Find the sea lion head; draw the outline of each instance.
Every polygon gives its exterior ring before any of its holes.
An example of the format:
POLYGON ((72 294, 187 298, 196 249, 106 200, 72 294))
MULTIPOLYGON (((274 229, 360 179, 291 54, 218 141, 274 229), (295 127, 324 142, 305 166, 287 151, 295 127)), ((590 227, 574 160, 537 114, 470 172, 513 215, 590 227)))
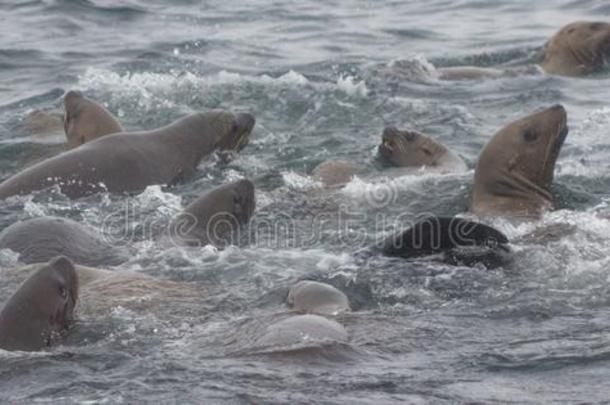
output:
POLYGON ((111 113, 102 106, 94 101, 87 98, 79 91, 72 90, 66 93, 64 97, 64 130, 68 141, 67 148, 71 149, 90 141, 109 134, 118 133, 123 131, 122 127, 111 113))
POLYGON ((39 350, 49 346, 64 332, 69 328, 73 320, 74 311, 78 297, 79 282, 77 273, 72 262, 65 257, 60 256, 51 260, 26 280, 14 295, 8 301, 0 313, 0 347, 9 350, 39 350))
POLYGON ((254 212, 255 206, 255 192, 253 183, 245 178, 231 183, 220 186, 204 194, 188 205, 172 224, 170 230, 170 236, 177 239, 180 243, 192 246, 210 244, 221 246, 227 243, 227 237, 249 221, 254 212))
MULTIPOLYGON (((568 133, 567 114, 563 106, 556 105, 511 123, 504 127, 490 140, 481 153, 475 173, 475 185, 473 199, 474 211, 477 211, 478 200, 498 197, 512 205, 515 211, 530 210, 552 206, 550 187, 553 180, 555 164, 561 148, 568 133), (508 200, 527 202, 519 208, 508 200)), ((529 217, 533 212, 525 213, 529 217)))
POLYGON ((248 113, 235 113, 224 110, 215 110, 204 113, 202 113, 214 131, 217 140, 216 147, 221 151, 239 151, 245 147, 249 141, 249 136, 255 124, 255 120, 254 116, 248 113))
POLYGON ((544 46, 545 58, 541 66, 547 73, 570 76, 581 76, 599 71, 607 64, 610 57, 610 24, 605 22, 581 22, 572 23, 564 27, 549 40, 544 46))
POLYGON ((446 151, 445 147, 428 137, 414 130, 400 130, 395 127, 386 127, 383 132, 382 137, 382 142, 378 148, 379 155, 383 161, 399 167, 406 167, 435 166, 439 157, 443 155, 446 151))

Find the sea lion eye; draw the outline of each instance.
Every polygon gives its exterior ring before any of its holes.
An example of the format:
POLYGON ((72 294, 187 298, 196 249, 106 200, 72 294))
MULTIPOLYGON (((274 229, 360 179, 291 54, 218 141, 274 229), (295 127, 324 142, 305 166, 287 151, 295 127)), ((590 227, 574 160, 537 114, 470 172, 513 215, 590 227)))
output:
POLYGON ((423 153, 427 155, 427 156, 431 156, 433 155, 432 151, 427 148, 422 148, 423 153))
POLYGON ((60 296, 64 299, 68 298, 67 297, 67 291, 65 287, 64 286, 60 286, 59 289, 60 296))
POLYGON ((526 129, 523 134, 523 137, 526 142, 531 142, 535 141, 538 137, 538 135, 534 130, 530 129, 526 129))

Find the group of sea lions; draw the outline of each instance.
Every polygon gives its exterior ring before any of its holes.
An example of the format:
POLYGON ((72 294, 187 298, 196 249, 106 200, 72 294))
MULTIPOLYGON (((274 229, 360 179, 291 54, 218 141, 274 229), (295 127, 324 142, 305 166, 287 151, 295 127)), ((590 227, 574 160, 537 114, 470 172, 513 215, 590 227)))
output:
MULTIPOLYGON (((0 183, 1 200, 56 186, 68 198, 78 198, 99 192, 122 193, 140 192, 150 185, 170 185, 186 181, 194 174, 201 159, 215 151, 239 151, 246 145, 256 120, 251 114, 217 110, 192 114, 161 128, 150 131, 125 132, 119 122, 107 109, 75 90, 64 95, 64 126, 68 150, 30 166, 0 183)), ((41 350, 59 340, 70 329, 79 297, 84 301, 96 294, 104 294, 108 286, 119 285, 125 295, 155 283, 167 291, 176 291, 176 287, 141 275, 109 271, 85 266, 115 266, 128 258, 121 248, 109 245, 95 229, 65 218, 41 217, 11 225, 0 233, 0 247, 18 252, 21 263, 34 263, 22 271, 29 276, 0 310, 0 348, 7 350, 41 350)), ((478 216, 506 216, 514 218, 533 218, 554 207, 550 189, 556 161, 568 132, 566 111, 560 104, 510 123, 495 134, 483 149, 476 165, 470 210, 478 216)), ((430 217, 366 250, 366 254, 376 253, 408 259, 432 255, 447 263, 463 265, 482 263, 489 267, 498 266, 498 257, 510 254, 507 237, 493 227, 458 217, 430 217)), ((155 236, 157 242, 190 246, 223 245, 228 235, 249 221, 254 212, 255 192, 253 183, 245 179, 223 185, 204 193, 174 218, 166 233, 155 236)), ((260 346, 292 346, 304 338, 326 341, 346 342, 349 336, 341 324, 324 316, 350 311, 350 304, 344 293, 325 283, 302 280, 290 289, 286 303, 299 313, 268 326, 260 341, 260 346)), ((577 22, 562 28, 545 46, 545 57, 540 68, 551 74, 578 76, 599 72, 610 58, 610 24, 599 22, 577 22)), ((378 150, 380 158, 396 167, 424 168, 439 173, 467 171, 466 163, 448 148, 416 130, 384 129, 378 150)), ((339 187, 365 170, 353 163, 326 162, 315 168, 313 175, 328 187, 339 187)), ((465 67, 446 69, 445 78, 474 77, 500 73, 482 69, 465 67)))

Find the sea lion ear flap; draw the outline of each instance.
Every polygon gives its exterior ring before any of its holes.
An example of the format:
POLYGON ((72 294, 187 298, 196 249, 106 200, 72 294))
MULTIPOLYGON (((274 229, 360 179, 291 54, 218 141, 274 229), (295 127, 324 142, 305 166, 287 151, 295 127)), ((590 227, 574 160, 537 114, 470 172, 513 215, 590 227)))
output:
POLYGON ((74 269, 74 265, 72 261, 65 256, 58 256, 50 260, 49 265, 56 268, 61 269, 74 269))
POLYGON ((48 265, 54 269, 58 270, 58 271, 70 273, 71 277, 76 277, 76 270, 73 262, 65 256, 57 256, 49 261, 48 265))

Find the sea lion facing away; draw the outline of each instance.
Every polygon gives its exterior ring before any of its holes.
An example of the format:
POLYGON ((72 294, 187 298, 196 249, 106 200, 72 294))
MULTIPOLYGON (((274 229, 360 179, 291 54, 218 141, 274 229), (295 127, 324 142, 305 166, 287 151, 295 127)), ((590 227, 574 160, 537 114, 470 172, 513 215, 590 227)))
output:
POLYGON ((78 277, 72 262, 64 257, 59 257, 52 260, 27 279, 15 293, 8 300, 0 312, 0 348, 8 350, 36 351, 50 346, 63 333, 68 330, 73 319, 73 313, 78 297, 78 277))
POLYGON ((106 109, 101 105, 86 97, 79 91, 69 91, 64 97, 64 128, 67 139, 67 148, 71 149, 108 134, 119 133, 124 131, 117 119, 106 109))
POLYGON ((443 172, 457 172, 467 170, 467 166, 462 159, 443 145, 428 137, 414 130, 400 130, 394 127, 386 127, 383 132, 382 137, 382 143, 378 146, 379 155, 384 161, 398 167, 424 167, 443 172))
POLYGON ((329 160, 322 163, 315 167, 312 173, 314 179, 322 183, 325 187, 332 188, 342 187, 353 179, 357 175, 363 173, 364 169, 363 167, 357 165, 342 161, 329 160))
POLYGON ((92 266, 103 265, 117 265, 127 260, 129 256, 124 248, 110 244, 103 236, 94 229, 69 219, 50 216, 45 216, 17 222, 4 229, 0 234, 0 249, 9 249, 19 254, 19 261, 27 264, 45 262, 59 255, 65 256, 77 264, 92 266))
POLYGON ((604 68, 610 58, 610 24, 605 22, 589 22, 579 21, 567 25, 560 29, 544 46, 545 56, 541 66, 547 73, 569 76, 581 76, 597 72, 604 68))
POLYGON ((553 208, 553 198, 550 191, 556 161, 564 141, 568 133, 567 114, 563 106, 557 105, 510 123, 493 136, 481 153, 475 172, 474 185, 470 210, 477 215, 496 215, 527 218, 537 217, 546 210, 553 208))
POLYGON ((377 247, 384 255, 402 257, 408 259, 427 257, 449 264, 470 266, 480 263, 489 268, 499 267, 510 262, 511 258, 508 238, 501 232, 489 226, 476 222, 456 217, 445 217, 431 216, 416 223, 411 227, 387 238, 377 247))
POLYGON ((0 184, 0 199, 21 194, 26 194, 55 185, 59 186, 62 193, 71 198, 77 198, 101 191, 118 192, 129 192, 140 191, 150 185, 161 184, 170 184, 179 181, 192 174, 203 157, 215 150, 239 150, 247 144, 249 135, 255 123, 254 117, 246 113, 236 114, 221 110, 214 110, 209 112, 192 114, 158 130, 114 134, 102 137, 39 163, 11 177, 0 184))
POLYGON ((295 310, 300 312, 327 315, 333 315, 341 312, 350 311, 350 306, 349 301, 346 295, 331 285, 315 281, 303 280, 294 285, 289 291, 287 299, 288 304, 295 310))

